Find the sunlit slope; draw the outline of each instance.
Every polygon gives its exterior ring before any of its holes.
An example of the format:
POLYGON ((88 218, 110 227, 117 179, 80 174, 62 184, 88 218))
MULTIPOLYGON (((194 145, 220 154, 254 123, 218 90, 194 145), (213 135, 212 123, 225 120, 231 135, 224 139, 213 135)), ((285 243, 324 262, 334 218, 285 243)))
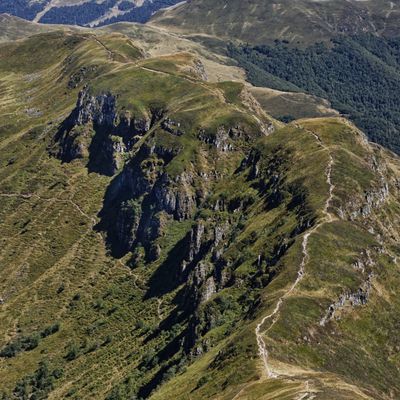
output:
POLYGON ((393 36, 398 35, 398 23, 399 7, 398 3, 384 0, 378 1, 353 1, 338 0, 318 1, 306 0, 273 2, 269 0, 235 0, 227 2, 220 0, 194 0, 183 4, 171 10, 161 11, 154 16, 151 23, 179 32, 190 34, 201 34, 210 35, 230 40, 235 39, 254 44, 265 44, 276 39, 287 40, 294 43, 307 44, 329 39, 338 34, 353 34, 369 32, 375 34, 393 36))
MULTIPOLYGON (((398 265, 397 261, 398 219, 398 191, 396 185, 398 170, 397 158, 377 148, 372 148, 361 134, 343 119, 316 119, 299 121, 273 134, 257 147, 257 152, 268 154, 272 151, 287 167, 279 177, 291 185, 302 185, 302 198, 297 198, 313 217, 302 229, 280 259, 277 267, 278 275, 261 293, 261 306, 248 315, 240 329, 226 341, 226 345, 210 352, 203 360, 189 367, 187 374, 172 381, 152 397, 157 399, 183 397, 190 391, 192 398, 285 399, 314 397, 320 399, 371 399, 395 397, 399 389, 397 383, 398 361, 396 357, 397 339, 394 334, 398 304, 396 292, 398 265), (263 344, 260 349, 255 342, 257 322, 263 344), (267 350, 261 357, 256 350, 267 350), (204 375, 206 379, 197 380, 204 375)), ((254 254, 263 254, 264 247, 256 248, 263 240, 263 233, 270 228, 269 211, 254 222, 254 254)), ((257 168, 262 172, 262 165, 259 161, 257 168)))
MULTIPOLYGON (((253 117, 239 99, 241 84, 208 84, 200 79, 201 66, 192 56, 185 54, 158 59, 143 59, 143 53, 127 38, 120 35, 93 36, 56 33, 37 36, 22 42, 3 44, 1 53, 2 107, 1 157, 2 161, 1 191, 2 255, 1 317, 2 321, 2 389, 9 393, 17 387, 23 387, 29 376, 37 370, 39 361, 45 359, 50 363, 51 371, 62 368, 63 372, 54 383, 42 389, 56 398, 74 394, 85 397, 103 397, 144 363, 143 357, 169 339, 156 332, 161 319, 166 318, 174 309, 173 292, 160 303, 150 293, 150 279, 162 262, 134 273, 126 265, 135 266, 130 257, 122 261, 107 255, 106 244, 108 237, 101 227, 95 227, 101 220, 97 215, 101 210, 111 177, 101 174, 102 163, 95 165, 96 172, 92 172, 85 159, 63 164, 57 157, 61 143, 57 138, 77 102, 79 91, 87 85, 93 93, 113 92, 118 98, 119 112, 125 109, 140 119, 162 118, 151 131, 145 133, 131 153, 158 140, 160 149, 174 147, 183 154, 169 167, 170 174, 180 174, 183 166, 191 160, 192 149, 198 148, 197 129, 213 129, 213 124, 237 124, 242 121, 257 138, 271 123, 264 114, 253 117), (166 118, 166 111, 171 118, 178 117, 185 137, 155 131, 166 118), (25 345, 27 341, 35 343, 32 350, 25 345), (120 372, 110 369, 113 362, 120 372)), ((168 222, 167 236, 164 240, 163 256, 191 230, 192 219, 180 222, 173 219, 168 222)), ((159 367, 155 362, 147 366, 147 362, 133 389, 146 391, 159 367)), ((222 170, 235 168, 242 154, 239 148, 234 159, 225 164, 224 157, 216 161, 222 170)), ((185 320, 175 334, 185 329, 185 320)), ((37 390, 28 385, 27 392, 37 390)))
POLYGON ((372 147, 353 126, 341 118, 300 120, 286 126, 270 118, 241 83, 206 81, 204 63, 188 52, 150 58, 129 38, 121 34, 71 34, 54 31, 0 47, 0 130, 0 283, 0 382, 6 397, 109 399, 144 398, 244 398, 287 399, 316 396, 322 399, 382 399, 399 396, 396 321, 398 310, 398 158, 378 147, 372 147))
POLYGON ((232 60, 225 55, 225 44, 222 40, 217 40, 218 47, 208 47, 208 41, 201 43, 195 40, 189 40, 184 36, 179 36, 153 25, 141 25, 130 23, 118 23, 94 30, 87 28, 56 25, 46 25, 29 22, 13 16, 3 15, 0 20, 3 30, 0 36, 0 41, 7 41, 25 38, 34 34, 62 30, 66 32, 96 33, 106 35, 118 33, 128 36, 134 45, 141 48, 151 57, 158 57, 179 52, 186 52, 194 54, 201 60, 205 68, 205 75, 208 81, 214 82, 225 81, 235 81, 245 83, 267 113, 279 119, 289 115, 296 118, 334 115, 336 111, 332 110, 328 102, 317 97, 308 96, 300 93, 281 92, 261 87, 253 87, 246 82, 245 71, 232 64, 232 60), (223 45, 223 53, 215 52, 223 45))

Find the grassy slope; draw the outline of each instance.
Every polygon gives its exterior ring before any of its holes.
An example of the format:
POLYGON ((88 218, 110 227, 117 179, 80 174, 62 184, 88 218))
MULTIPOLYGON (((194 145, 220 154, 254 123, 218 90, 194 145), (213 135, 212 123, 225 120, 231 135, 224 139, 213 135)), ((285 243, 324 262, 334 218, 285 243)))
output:
MULTIPOLYGON (((77 56, 73 69, 78 69, 80 63, 99 65, 101 69, 108 61, 107 55, 93 38, 70 37, 57 33, 34 38, 19 46, 10 44, 2 46, 2 83, 9 88, 9 92, 4 94, 1 147, 3 164, 1 181, 2 193, 35 193, 29 198, 2 196, 2 228, 4 240, 2 247, 2 295, 6 300, 6 305, 2 306, 3 342, 18 333, 31 334, 56 321, 62 321, 65 330, 47 340, 45 347, 50 359, 62 359, 67 345, 82 336, 82 310, 87 326, 100 319, 89 304, 100 294, 113 289, 115 282, 122 278, 126 283, 133 279, 117 264, 106 257, 103 242, 93 231, 93 220, 101 204, 106 181, 100 177, 90 176, 79 166, 67 168, 47 155, 46 147, 53 128, 64 118, 73 107, 78 90, 70 91, 66 89, 70 71, 65 68, 65 58, 74 52, 77 56), (78 293, 82 293, 82 300, 74 302, 70 300, 78 293), (37 64, 31 65, 31 55, 35 51, 37 64), (113 284, 107 278, 110 273, 116 278, 113 284), (57 48, 57 52, 48 52, 49 47, 57 48), (33 114, 28 109, 40 110, 33 114), (26 228, 21 232, 22 224, 26 228)), ((40 347, 26 357, 17 358, 11 363, 2 361, 3 388, 7 389, 17 379, 36 369, 38 360, 43 357, 40 347)), ((117 295, 128 299, 134 289, 119 285, 117 295)), ((100 328, 94 341, 101 341, 111 329, 100 328)), ((87 372, 90 368, 79 366, 74 373, 87 372)), ((108 352, 103 350, 99 357, 106 357, 108 352)), ((89 380, 94 386, 96 379, 94 375, 89 380)))
MULTIPOLYGON (((88 173, 83 164, 63 164, 47 155, 47 148, 58 125, 68 115, 76 100, 78 89, 67 89, 68 78, 83 66, 95 66, 99 78, 91 82, 94 90, 112 89, 119 93, 121 106, 128 106, 134 113, 146 111, 153 103, 167 105, 171 112, 179 112, 180 120, 206 125, 229 118, 233 111, 238 115, 239 107, 221 104, 225 92, 215 85, 198 83, 190 71, 191 57, 184 55, 169 59, 139 61, 133 47, 126 48, 126 39, 117 35, 97 38, 91 35, 65 35, 58 32, 31 38, 24 42, 3 45, 1 63, 2 85, 9 90, 3 92, 2 107, 2 165, 1 190, 3 243, 1 256, 3 261, 2 276, 2 345, 16 336, 29 336, 56 322, 61 322, 61 331, 43 340, 35 350, 1 361, 2 389, 7 391, 13 388, 17 380, 33 372, 42 358, 48 359, 53 367, 62 366, 64 374, 52 396, 58 398, 76 394, 84 398, 95 396, 104 397, 114 384, 133 372, 148 349, 157 347, 157 340, 144 346, 145 333, 155 331, 159 323, 158 304, 154 298, 141 302, 147 290, 146 283, 154 271, 146 268, 134 275, 123 262, 107 257, 104 240, 92 230, 110 178, 88 173), (78 347, 79 357, 68 364, 64 358, 71 347, 78 347), (196 113, 185 113, 185 108, 195 107, 196 113), (35 63, 30 62, 32 51, 37 55, 35 63), (49 45, 58 51, 47 52, 49 45), (111 335, 112 341, 105 340, 111 335)), ((190 222, 172 228, 166 239, 166 251, 190 229, 190 222)), ((173 174, 187 158, 183 153, 182 158, 170 166, 173 174)), ((161 313, 168 315, 173 306, 167 297, 161 313)), ((186 151, 191 157, 189 140, 186 151)), ((140 382, 145 383, 148 376, 143 376, 140 382)))
MULTIPOLYGON (((293 295, 284 302, 279 319, 265 337, 273 365, 282 375, 278 380, 266 380, 261 368, 254 332, 255 325, 275 304, 284 289, 294 280, 301 257, 301 233, 290 234, 299 222, 299 215, 311 220, 322 217, 329 187, 325 181, 325 169, 329 159, 327 151, 322 149, 310 131, 316 131, 334 158, 333 181, 336 186, 331 213, 350 207, 349 202, 364 202, 364 191, 379 185, 379 172, 371 170, 371 156, 386 160, 390 168, 382 171, 387 180, 398 176, 398 159, 379 149, 372 149, 354 129, 340 119, 305 120, 279 130, 268 138, 257 139, 257 122, 241 103, 237 84, 218 85, 201 82, 191 73, 191 58, 186 54, 167 58, 144 60, 138 58, 140 53, 122 36, 69 35, 54 33, 35 37, 20 43, 2 45, 0 59, 1 109, 0 221, 2 234, 0 295, 5 301, 0 307, 0 344, 4 345, 15 337, 39 332, 56 322, 60 322, 60 331, 41 340, 37 348, 0 361, 0 374, 3 390, 12 391, 16 381, 36 370, 40 360, 47 359, 52 367, 64 369, 62 377, 56 380, 50 398, 104 398, 116 384, 141 387, 154 378, 165 359, 146 369, 138 367, 151 349, 163 350, 168 343, 169 331, 161 332, 157 329, 175 310, 174 298, 181 287, 165 292, 164 281, 153 282, 169 253, 190 229, 192 221, 170 221, 161 242, 162 256, 157 262, 131 270, 127 266, 128 257, 118 261, 107 254, 103 237, 92 229, 111 178, 88 172, 83 161, 63 164, 48 155, 47 148, 58 125, 72 111, 79 89, 67 89, 69 77, 82 66, 96 66, 96 75, 88 78, 95 91, 112 90, 119 94, 119 104, 140 114, 154 103, 167 105, 173 117, 181 120, 187 132, 171 144, 183 145, 183 152, 168 166, 170 175, 179 174, 185 168, 220 171, 223 177, 213 185, 210 203, 217 199, 235 200, 239 193, 254 199, 252 205, 245 210, 238 234, 225 249, 225 257, 234 264, 234 283, 201 307, 212 306, 217 298, 248 299, 252 306, 239 311, 229 310, 232 316, 205 334, 204 340, 212 344, 209 352, 193 360, 173 378, 154 393, 154 398, 234 398, 291 398, 308 390, 318 392, 319 398, 361 398, 358 387, 374 399, 385 397, 391 389, 395 397, 399 395, 396 327, 398 267, 387 254, 376 250, 380 245, 375 235, 366 233, 370 223, 382 236, 384 249, 397 255, 398 201, 394 183, 390 180, 391 198, 364 220, 349 222, 347 218, 322 226, 310 239, 310 258, 304 279, 293 295), (375 275, 370 302, 364 307, 347 309, 340 318, 321 328, 318 323, 327 308, 343 292, 356 289, 363 278, 350 265, 367 248, 376 258, 375 275), (249 125, 254 135, 248 143, 237 143, 238 150, 231 154, 223 154, 195 140, 195 133, 199 125, 213 132, 219 125, 234 123, 238 120, 249 125), (258 182, 250 180, 248 169, 236 170, 251 145, 260 154, 266 175, 261 178, 268 182, 274 170, 274 155, 283 162, 278 171, 282 176, 284 199, 278 207, 267 206, 271 193, 257 189, 258 182), (267 286, 257 283, 257 255, 274 253, 274 247, 283 237, 293 244, 276 266, 277 277, 267 286), (153 285, 163 288, 162 303, 146 295, 153 285), (70 362, 65 357, 74 348, 77 356, 70 362), (303 200, 296 206, 296 196, 303 200), (32 63, 32 52, 38 55, 32 63)), ((227 218, 205 207, 200 219, 227 218)), ((165 138, 157 134, 144 139, 165 143, 165 138)))
POLYGON ((266 112, 274 117, 279 119, 286 116, 291 116, 296 119, 302 118, 325 117, 334 116, 338 114, 336 110, 332 109, 330 103, 323 99, 313 96, 307 95, 303 93, 287 92, 283 92, 262 87, 250 87, 251 92, 266 112))
MULTIPOLYGON (((271 365, 279 375, 278 379, 266 380, 254 348, 254 323, 245 320, 243 328, 230 338, 223 349, 219 348, 203 360, 189 368, 188 373, 172 381, 154 395, 154 399, 182 397, 191 392, 190 398, 240 398, 291 399, 300 393, 314 393, 320 399, 384 398, 397 395, 399 389, 397 381, 398 362, 395 353, 397 338, 393 334, 396 324, 397 297, 391 289, 396 283, 397 261, 391 256, 396 253, 396 239, 384 245, 384 250, 375 251, 381 247, 376 236, 366 232, 369 225, 382 232, 388 228, 396 238, 399 230, 390 223, 392 213, 398 207, 396 198, 390 198, 388 205, 367 220, 356 222, 349 222, 336 217, 333 222, 321 226, 309 239, 309 258, 305 277, 297 289, 284 303, 276 323, 269 330, 267 321, 267 346, 271 354, 271 365), (356 291, 363 279, 352 265, 367 248, 374 253, 374 277, 371 297, 367 306, 351 308, 348 304, 341 312, 340 317, 321 327, 319 322, 330 304, 343 293, 356 291), (210 382, 201 388, 197 388, 198 377, 205 375, 209 377, 210 382), (375 218, 385 222, 386 227, 377 225, 375 218), (247 359, 253 352, 253 362, 247 359), (215 363, 222 358, 224 362, 215 363)), ((370 157, 393 157, 379 149, 374 151, 364 143, 364 138, 340 118, 298 121, 307 131, 281 130, 265 140, 266 150, 282 143, 299 152, 293 161, 296 168, 288 172, 290 179, 305 181, 310 191, 311 201, 319 209, 326 195, 326 186, 319 179, 327 160, 323 150, 319 151, 311 132, 316 132, 328 147, 334 159, 333 180, 335 191, 331 212, 337 214, 338 208, 361 197, 360 193, 377 184, 377 177, 364 171, 370 157), (360 176, 355 175, 359 168, 360 176)), ((301 259, 300 237, 281 262, 282 272, 264 292, 264 306, 257 311, 258 318, 273 309, 282 290, 293 282, 301 259)), ((388 174, 397 174, 397 167, 388 174)), ((259 216, 257 232, 261 229, 259 216)))
POLYGON ((83 28, 69 27, 57 25, 46 25, 34 24, 30 22, 17 17, 6 14, 0 14, 0 23, 2 27, 2 30, 0 34, 0 42, 4 42, 12 40, 16 40, 24 38, 30 35, 38 34, 56 30, 75 31, 83 30, 83 28))
POLYGON ((312 1, 304 0, 298 1, 294 4, 290 1, 283 1, 278 4, 268 1, 253 2, 236 0, 227 3, 223 1, 204 0, 188 2, 175 9, 157 13, 151 23, 179 32, 210 35, 231 40, 236 39, 246 42, 258 44, 268 43, 277 38, 291 42, 310 43, 328 39, 339 32, 356 32, 367 31, 382 34, 395 35, 399 32, 396 22, 399 10, 397 5, 386 0, 361 2, 353 1, 312 1))
MULTIPOLYGON (((232 65, 232 61, 225 56, 216 53, 209 49, 219 48, 212 43, 208 44, 203 37, 200 43, 196 40, 188 40, 184 37, 177 36, 155 26, 142 26, 130 23, 118 23, 98 29, 94 32, 110 34, 120 33, 129 37, 135 45, 141 47, 149 56, 158 57, 179 52, 186 52, 196 54, 205 66, 208 80, 212 82, 231 81, 245 82, 245 75, 243 70, 232 65)), ((302 93, 280 92, 265 88, 251 87, 249 89, 259 102, 266 112, 276 118, 288 115, 298 118, 334 115, 335 111, 330 109, 325 100, 308 96, 302 93)), ((30 35, 53 30, 62 30, 69 31, 78 29, 82 32, 90 32, 89 28, 74 28, 58 25, 46 25, 36 24, 11 16, 3 15, 0 21, 4 29, 0 41, 7 41, 17 39, 21 39, 30 35)), ((222 53, 226 53, 225 42, 217 41, 222 53)))

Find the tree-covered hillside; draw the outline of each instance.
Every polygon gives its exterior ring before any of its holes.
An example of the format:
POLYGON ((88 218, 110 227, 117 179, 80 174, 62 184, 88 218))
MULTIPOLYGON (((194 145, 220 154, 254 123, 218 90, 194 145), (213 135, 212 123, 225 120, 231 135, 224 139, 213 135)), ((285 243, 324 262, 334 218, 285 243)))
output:
POLYGON ((276 41, 274 45, 229 47, 230 55, 238 60, 239 64, 246 69, 251 82, 256 85, 291 91, 304 91, 330 100, 334 108, 347 115, 375 141, 399 153, 400 149, 400 103, 398 97, 400 89, 400 38, 387 39, 369 35, 360 35, 348 38, 342 37, 332 40, 329 45, 319 43, 304 49, 293 48, 286 42, 276 41))
POLYGON ((132 0, 104 0, 100 1, 94 0, 78 1, 67 0, 55 2, 48 0, 35 1, 23 0, 0 0, 0 13, 6 13, 37 22, 53 24, 88 25, 105 25, 121 21, 139 22, 144 23, 158 10, 175 4, 180 0, 146 0, 141 4, 132 0))
POLYGON ((13 15, 30 20, 33 20, 37 13, 41 11, 44 7, 44 3, 37 2, 32 4, 27 0, 0 0, 0 13, 5 13, 13 15))

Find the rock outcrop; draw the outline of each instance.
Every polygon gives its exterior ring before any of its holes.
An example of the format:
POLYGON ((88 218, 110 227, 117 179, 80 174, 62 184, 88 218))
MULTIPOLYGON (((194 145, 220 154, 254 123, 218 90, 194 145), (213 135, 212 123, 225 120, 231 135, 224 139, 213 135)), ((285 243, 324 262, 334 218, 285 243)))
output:
POLYGON ((373 212, 380 209, 387 201, 390 195, 390 182, 387 180, 386 175, 387 171, 384 170, 383 165, 379 162, 375 156, 371 156, 368 160, 368 164, 370 169, 378 178, 372 183, 370 187, 365 190, 363 196, 355 199, 351 199, 344 207, 339 208, 339 216, 343 219, 348 219, 354 221, 360 219, 366 219, 370 217, 373 212))
POLYGON ((240 140, 250 140, 244 128, 240 126, 232 127, 228 129, 224 126, 220 126, 216 132, 207 132, 203 129, 200 130, 198 134, 198 138, 205 143, 213 146, 222 152, 227 152, 235 150, 235 141, 240 140))
POLYGON ((91 94, 87 87, 80 92, 76 106, 76 107, 71 116, 72 122, 75 125, 84 125, 89 123, 93 123, 99 125, 108 126, 110 127, 115 125, 116 115, 116 96, 115 96, 109 92, 95 96, 91 94))
POLYGON ((114 175, 124 165, 124 155, 130 152, 133 146, 151 127, 164 114, 159 110, 149 110, 148 115, 134 116, 129 110, 118 110, 117 103, 117 96, 109 92, 93 95, 89 87, 85 87, 79 94, 76 106, 69 116, 61 125, 55 137, 52 152, 64 162, 70 162, 76 159, 89 159, 88 166, 90 170, 108 175, 114 175))
POLYGON ((372 285, 373 274, 370 273, 367 278, 358 289, 354 292, 349 292, 342 294, 336 302, 330 305, 326 314, 320 321, 320 326, 325 326, 328 322, 332 320, 343 310, 347 307, 353 308, 365 305, 368 303, 369 298, 372 285))
MULTIPOLYGON (((193 187, 193 175, 187 171, 172 177, 165 169, 171 160, 175 157, 179 150, 158 146, 143 145, 135 156, 125 166, 120 174, 114 180, 107 191, 104 207, 100 214, 102 218, 101 227, 107 231, 108 241, 115 254, 123 254, 132 250, 136 243, 143 244, 149 253, 154 241, 162 234, 161 224, 159 219, 160 213, 178 221, 183 221, 191 218, 196 208, 197 200, 193 187)), ((156 253, 151 251, 153 260, 156 253)))
POLYGON ((186 247, 187 251, 181 266, 181 278, 182 282, 186 282, 186 292, 185 296, 190 303, 196 307, 203 303, 207 302, 213 295, 228 285, 231 272, 226 269, 227 265, 222 259, 222 255, 227 243, 226 242, 229 232, 232 227, 228 221, 223 222, 211 221, 198 221, 188 235, 186 247))
POLYGON ((384 181, 380 187, 375 188, 365 192, 364 197, 364 201, 362 205, 361 205, 355 210, 351 212, 350 216, 352 220, 356 220, 358 218, 365 218, 369 216, 375 208, 377 209, 385 202, 389 195, 389 188, 388 183, 384 181))

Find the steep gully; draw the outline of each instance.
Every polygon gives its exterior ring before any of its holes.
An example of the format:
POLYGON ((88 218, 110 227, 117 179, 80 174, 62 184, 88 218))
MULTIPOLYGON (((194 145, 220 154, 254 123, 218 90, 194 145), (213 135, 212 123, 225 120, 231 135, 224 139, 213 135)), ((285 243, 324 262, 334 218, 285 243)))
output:
MULTIPOLYGON (((326 171, 326 182, 329 186, 329 195, 325 203, 324 210, 325 217, 317 224, 314 227, 304 234, 302 244, 302 260, 299 267, 296 280, 284 294, 279 299, 273 311, 262 319, 255 328, 255 333, 258 347, 259 355, 262 361, 264 372, 268 378, 276 378, 280 375, 273 370, 269 362, 269 354, 263 335, 265 333, 272 328, 279 318, 279 313, 284 302, 295 290, 299 284, 303 279, 305 275, 305 268, 309 260, 308 245, 310 236, 318 230, 323 225, 332 222, 335 218, 329 211, 330 206, 333 198, 334 186, 332 182, 332 172, 334 161, 329 149, 322 141, 320 137, 313 131, 305 129, 306 132, 313 135, 323 150, 329 152, 329 162, 326 171), (268 320, 272 320, 272 323, 266 331, 262 331, 262 327, 268 320)), ((302 126, 296 125, 299 128, 304 129, 302 126)))

